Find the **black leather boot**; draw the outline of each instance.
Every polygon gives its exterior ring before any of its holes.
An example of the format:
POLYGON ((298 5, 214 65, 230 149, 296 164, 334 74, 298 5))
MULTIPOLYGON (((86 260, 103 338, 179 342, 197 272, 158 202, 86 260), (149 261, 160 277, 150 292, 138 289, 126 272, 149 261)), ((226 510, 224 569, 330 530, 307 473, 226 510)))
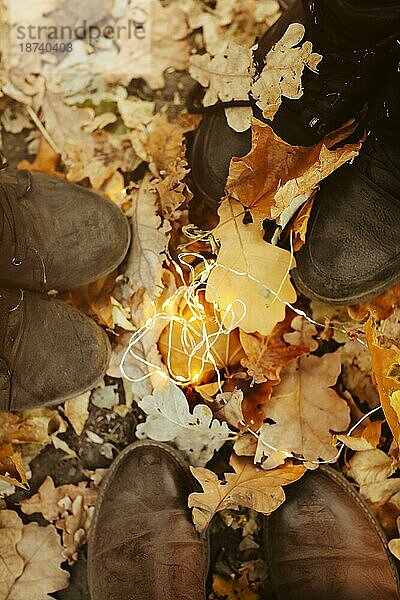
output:
POLYGON ((380 294, 400 280, 400 149, 399 145, 400 129, 400 75, 396 74, 379 98, 370 107, 370 132, 357 157, 324 180, 314 202, 307 232, 305 245, 296 256, 297 268, 293 273, 294 280, 301 292, 310 297, 337 304, 352 304, 361 302, 372 296, 380 294))
MULTIPOLYGON (((400 28, 399 2, 396 9, 381 5, 370 8, 369 3, 334 0, 315 2, 295 0, 290 7, 260 40, 253 56, 259 71, 263 68, 265 55, 281 37, 291 23, 299 22, 305 25, 305 39, 313 42, 313 49, 324 56, 318 67, 318 73, 305 69, 302 79, 304 94, 299 100, 284 99, 272 122, 265 120, 254 102, 249 99, 254 115, 263 122, 268 122, 281 138, 292 145, 309 146, 318 142, 328 133, 338 128, 348 120, 356 116, 365 103, 378 91, 386 72, 393 68, 396 60, 396 33, 400 28), (336 15, 342 16, 335 27, 331 24, 336 15), (362 23, 364 35, 358 33, 362 23)), ((205 115, 196 133, 190 152, 191 186, 196 198, 211 207, 215 207, 223 196, 231 157, 247 155, 251 146, 251 132, 237 133, 228 126, 222 104, 204 109, 205 115)), ((189 103, 189 110, 202 112, 201 108, 195 106, 192 93, 189 103)))

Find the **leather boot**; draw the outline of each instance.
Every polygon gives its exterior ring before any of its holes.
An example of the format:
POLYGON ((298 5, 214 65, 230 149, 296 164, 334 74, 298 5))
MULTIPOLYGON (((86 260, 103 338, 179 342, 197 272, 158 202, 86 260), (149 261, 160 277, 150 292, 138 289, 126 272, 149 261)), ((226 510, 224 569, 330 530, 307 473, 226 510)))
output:
POLYGON ((271 575, 278 600, 399 600, 400 596, 397 570, 389 554, 385 537, 380 527, 361 497, 343 476, 330 467, 320 467, 318 471, 310 472, 288 489, 286 502, 266 520, 265 544, 271 575))
MULTIPOLYGON (((249 102, 253 109, 253 114, 260 120, 268 123, 284 141, 296 146, 309 146, 317 143, 328 133, 338 128, 351 118, 356 116, 368 99, 378 92, 386 73, 394 67, 396 58, 396 46, 392 27, 400 29, 399 7, 381 12, 381 5, 362 10, 345 0, 311 2, 307 0, 295 0, 290 7, 260 40, 254 54, 255 63, 262 69, 265 56, 272 47, 283 35, 290 23, 301 22, 306 28, 305 40, 313 41, 313 49, 324 57, 318 66, 318 73, 305 69, 302 79, 304 94, 299 100, 284 99, 272 121, 267 121, 250 97, 249 102), (361 38, 353 47, 349 41, 349 33, 340 22, 336 28, 332 25, 330 12, 326 9, 336 6, 336 13, 343 11, 352 34, 360 29, 359 22, 365 28, 371 30, 381 14, 385 14, 384 27, 379 28, 381 38, 379 42, 372 36, 369 48, 359 47, 359 43, 369 40, 361 38), (393 17, 388 20, 388 11, 393 17)), ((231 158, 247 154, 251 147, 251 129, 239 134, 228 126, 223 108, 223 103, 210 107, 199 107, 194 100, 197 93, 195 88, 188 101, 189 111, 206 113, 196 133, 190 150, 189 161, 191 169, 191 188, 197 200, 214 209, 223 196, 231 158)))
POLYGON ((51 289, 64 289, 77 287, 98 279, 111 272, 122 262, 130 243, 130 228, 126 218, 115 204, 95 193, 82 187, 48 175, 23 171, 7 171, 0 172, 0 285, 44 292, 51 289))
POLYGON ((400 280, 400 151, 399 147, 400 127, 400 74, 392 77, 382 96, 374 102, 370 110, 370 133, 356 158, 342 167, 322 182, 313 206, 307 232, 305 245, 296 256, 297 268, 292 274, 297 287, 304 295, 334 304, 355 304, 382 293, 400 280))
POLYGON ((88 573, 90 591, 92 600, 205 600, 205 547, 198 537, 192 524, 187 505, 187 498, 192 482, 188 469, 178 453, 165 444, 148 441, 133 443, 119 455, 108 472, 99 494, 89 536, 88 573))
POLYGON ((0 411, 21 410, 62 402, 94 387, 104 374, 109 361, 110 345, 105 332, 81 312, 57 300, 34 293, 1 288, 0 293, 0 411))

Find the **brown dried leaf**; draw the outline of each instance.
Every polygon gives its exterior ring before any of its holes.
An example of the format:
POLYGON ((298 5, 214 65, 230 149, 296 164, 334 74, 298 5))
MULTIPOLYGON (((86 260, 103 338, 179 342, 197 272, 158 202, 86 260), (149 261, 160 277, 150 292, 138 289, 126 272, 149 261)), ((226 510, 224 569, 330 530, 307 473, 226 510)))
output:
POLYGON ((294 233, 293 240, 293 246, 295 253, 301 249, 305 242, 309 219, 310 219, 312 207, 314 202, 315 194, 313 193, 309 199, 302 207, 298 213, 291 227, 291 231, 294 233))
POLYGON ((281 381, 275 388, 270 401, 265 410, 266 418, 271 419, 273 424, 264 423, 260 431, 260 441, 256 457, 259 462, 265 454, 269 456, 262 466, 267 469, 270 463, 276 464, 276 453, 263 444, 263 441, 277 449, 279 454, 294 453, 311 462, 319 459, 332 460, 338 452, 334 446, 331 431, 341 432, 347 428, 350 420, 349 408, 347 404, 332 388, 335 384, 341 369, 340 358, 334 354, 325 354, 322 358, 311 355, 297 359, 284 368, 281 373, 281 381))
POLYGON ((235 157, 231 160, 229 174, 226 187, 228 196, 236 199, 249 209, 255 220, 261 223, 265 218, 276 219, 290 204, 294 198, 303 195, 310 196, 320 181, 358 153, 361 143, 349 144, 333 150, 329 149, 323 141, 311 147, 292 146, 279 138, 269 126, 253 118, 252 125, 252 148, 246 156, 240 158, 235 157))
POLYGON ((396 443, 400 446, 400 414, 396 409, 398 405, 393 406, 391 402, 391 397, 396 391, 400 390, 400 346, 390 348, 384 347, 381 340, 378 335, 374 321, 370 317, 365 326, 368 346, 372 357, 372 370, 377 386, 382 407, 396 443))
POLYGON ((255 223, 242 224, 244 212, 238 202, 224 200, 219 209, 220 223, 213 232, 214 236, 222 242, 216 263, 207 281, 206 299, 212 302, 217 301, 220 309, 224 310, 231 306, 235 306, 235 313, 240 315, 243 310, 238 299, 245 305, 245 316, 240 322, 240 328, 247 333, 258 332, 263 335, 269 335, 277 323, 285 318, 285 302, 295 302, 296 293, 290 281, 289 270, 296 265, 290 252, 263 241, 263 230, 255 223))
POLYGON ((64 412, 67 419, 68 419, 77 435, 80 436, 82 433, 86 422, 89 416, 89 412, 88 408, 91 391, 88 391, 75 398, 66 401, 64 405, 64 412))
POLYGON ((355 451, 364 451, 377 448, 380 440, 383 421, 373 421, 360 432, 353 435, 337 435, 336 437, 339 441, 344 443, 347 447, 355 451))
POLYGON ((0 445, 0 480, 1 480, 24 489, 29 489, 29 485, 26 476, 22 462, 21 456, 19 453, 15 452, 11 444, 6 444, 4 445, 0 445))
POLYGON ((282 368, 292 360, 310 351, 305 344, 291 345, 285 342, 285 335, 295 335, 293 334, 287 334, 292 316, 288 315, 285 320, 277 324, 269 336, 263 336, 257 333, 251 334, 240 331, 240 338, 246 357, 240 362, 247 370, 249 375, 253 378, 254 383, 262 383, 268 380, 279 380, 280 372, 282 368))
POLYGON ((52 524, 42 528, 36 523, 31 523, 23 527, 22 537, 17 545, 17 549, 24 562, 23 572, 16 580, 6 600, 25 600, 29 598, 50 598, 49 594, 67 588, 70 575, 59 566, 64 561, 58 533, 52 524))
POLYGON ((23 573, 24 562, 18 553, 17 548, 17 543, 21 540, 23 524, 16 512, 9 510, 0 510, 0 554, 1 558, 0 563, 0 598, 7 599, 15 581, 23 573))
POLYGON ((284 341, 291 345, 295 345, 307 348, 311 352, 315 351, 318 347, 318 343, 314 338, 318 332, 314 324, 310 322, 302 316, 298 315, 293 318, 291 324, 291 328, 295 331, 282 334, 284 341))
POLYGON ((273 471, 266 472, 255 466, 253 461, 231 454, 230 464, 236 473, 225 473, 225 482, 221 482, 215 473, 204 468, 191 468, 192 473, 203 487, 203 492, 190 494, 188 504, 193 510, 192 516, 196 529, 201 533, 207 528, 213 516, 218 512, 225 509, 232 509, 237 510, 241 507, 247 507, 266 515, 270 514, 284 502, 285 496, 282 486, 287 485, 299 479, 305 472, 304 467, 294 465, 289 463, 284 466, 273 471))
POLYGON ((397 284, 380 295, 373 298, 363 303, 347 307, 348 314, 353 320, 362 321, 371 314, 380 320, 385 319, 392 315, 396 309, 396 308, 400 306, 400 284, 397 284))
POLYGON ((70 484, 55 487, 54 483, 51 477, 47 476, 45 480, 40 487, 37 493, 28 499, 21 501, 20 505, 23 512, 30 515, 38 512, 42 514, 44 518, 53 523, 62 516, 66 509, 65 505, 60 501, 67 497, 72 502, 78 497, 82 497, 84 507, 94 506, 97 498, 97 490, 92 487, 86 482, 80 482, 77 486, 70 484))
POLYGON ((65 431, 62 420, 59 414, 56 410, 48 408, 41 408, 28 411, 24 411, 17 414, 6 412, 0 412, 0 443, 12 442, 16 444, 47 444, 50 440, 50 435, 61 429, 65 431))
POLYGON ((59 177, 64 177, 64 174, 56 170, 59 162, 60 156, 49 144, 42 136, 39 143, 39 147, 37 155, 32 163, 26 160, 22 160, 17 165, 19 169, 26 169, 33 172, 40 172, 59 177))
POLYGON ((242 411, 243 393, 241 390, 235 389, 234 391, 221 393, 216 396, 215 403, 218 408, 214 412, 214 416, 221 420, 225 420, 230 425, 237 429, 243 426, 244 416, 242 411))
POLYGON ((103 325, 112 330, 115 326, 113 317, 111 297, 115 284, 117 272, 115 271, 96 281, 77 288, 71 289, 60 294, 60 298, 64 300, 71 305, 79 309, 95 320, 101 325, 103 325))
POLYGON ((238 580, 234 579, 228 579, 217 574, 213 574, 213 591, 217 598, 226 598, 226 600, 259 600, 259 595, 251 589, 248 575, 245 571, 238 580))

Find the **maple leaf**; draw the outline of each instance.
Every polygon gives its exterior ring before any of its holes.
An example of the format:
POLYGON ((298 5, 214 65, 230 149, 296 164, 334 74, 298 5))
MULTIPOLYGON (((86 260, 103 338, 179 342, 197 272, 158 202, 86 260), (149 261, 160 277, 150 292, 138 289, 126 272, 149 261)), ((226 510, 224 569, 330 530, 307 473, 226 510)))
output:
POLYGON ((292 338, 286 340, 285 335, 288 331, 289 324, 292 318, 290 314, 286 319, 276 325, 269 336, 263 336, 257 333, 253 334, 249 334, 244 332, 240 332, 240 339, 246 355, 246 359, 242 359, 241 364, 246 368, 254 383, 262 383, 268 380, 278 381, 280 372, 283 366, 299 356, 309 352, 309 347, 304 343, 304 339, 299 339, 291 345, 284 340, 289 342, 292 338))
POLYGON ((205 314, 199 314, 197 318, 184 300, 182 301, 175 311, 175 316, 185 320, 185 325, 180 322, 173 322, 165 328, 160 337, 158 347, 163 358, 164 363, 174 377, 178 377, 183 380, 191 380, 195 382, 206 381, 215 375, 215 367, 228 373, 230 368, 240 363, 243 353, 239 338, 238 331, 234 330, 228 334, 221 333, 219 324, 221 317, 217 310, 203 300, 201 304, 205 314))
POLYGON ((162 265, 164 258, 163 254, 166 251, 169 239, 167 235, 171 226, 158 215, 157 195, 151 182, 150 174, 146 174, 138 190, 132 193, 132 242, 128 257, 125 274, 129 279, 132 294, 143 287, 152 299, 161 294, 162 290, 162 278, 163 270, 162 265))
MULTIPOLYGON (((276 219, 291 203, 294 199, 302 195, 310 196, 319 182, 357 154, 362 142, 331 149, 333 138, 328 136, 318 144, 308 147, 292 146, 278 137, 269 125, 262 123, 254 118, 252 122, 252 146, 250 151, 245 157, 232 157, 226 187, 228 196, 241 202, 243 206, 248 208, 256 221, 261 223, 265 218, 276 219)), ((339 130, 340 136, 343 130, 339 130)))
POLYGON ((212 57, 207 53, 200 55, 195 55, 190 58, 189 74, 198 81, 204 88, 208 88, 203 99, 204 106, 209 106, 215 104, 220 100, 224 102, 235 100, 242 100, 247 99, 249 93, 254 72, 254 68, 252 64, 252 53, 251 49, 244 48, 235 43, 230 41, 224 46, 222 50, 212 57))
POLYGON ((220 223, 213 232, 214 236, 222 242, 216 263, 208 279, 206 293, 206 299, 211 302, 217 301, 220 309, 225 310, 229 306, 235 306, 235 313, 242 313, 237 301, 241 301, 245 308, 244 318, 240 322, 240 327, 243 331, 251 333, 256 331, 263 335, 269 335, 276 324, 285 317, 285 302, 295 302, 296 293, 289 279, 289 271, 296 264, 290 253, 263 240, 263 230, 255 223, 243 224, 243 210, 239 203, 224 200, 219 209, 220 223))
POLYGON ((333 460, 338 450, 333 445, 331 431, 339 432, 346 429, 350 421, 348 404, 330 387, 335 384, 341 368, 339 355, 327 354, 321 357, 311 355, 300 358, 286 366, 281 373, 281 381, 275 388, 270 401, 265 410, 265 416, 274 424, 264 423, 259 432, 260 437, 256 457, 258 463, 266 453, 269 458, 262 464, 265 469, 271 464, 275 465, 278 458, 283 462, 285 454, 292 453, 302 456, 308 461, 315 461, 319 459, 333 460), (265 446, 263 441, 280 451, 276 453, 265 446))
POLYGON ((204 491, 190 494, 188 501, 189 508, 193 508, 192 517, 197 531, 201 533, 207 528, 213 516, 218 512, 225 509, 233 509, 237 510, 241 507, 247 507, 266 515, 270 514, 284 502, 285 496, 282 486, 289 484, 299 479, 305 473, 305 468, 288 463, 283 467, 267 472, 255 466, 253 461, 231 454, 230 463, 235 472, 225 474, 225 482, 220 481, 215 473, 204 468, 191 468, 192 473, 200 483, 204 491))
POLYGON ((301 78, 305 67, 315 72, 323 56, 312 52, 312 43, 308 41, 297 47, 305 35, 305 27, 299 23, 291 23, 282 37, 271 49, 265 58, 265 65, 259 77, 252 86, 252 94, 266 119, 272 119, 280 106, 282 96, 292 99, 299 99, 303 93, 301 78))
POLYGON ((221 423, 213 417, 211 409, 204 405, 198 405, 194 407, 193 414, 190 413, 188 403, 184 394, 178 387, 170 383, 162 388, 155 389, 152 395, 144 398, 138 402, 139 406, 147 415, 146 422, 138 424, 136 434, 139 439, 148 438, 158 441, 171 441, 186 454, 191 463, 195 465, 205 465, 227 440, 231 438, 232 434, 225 422, 221 423))
POLYGON ((400 389, 400 348, 397 344, 392 347, 385 347, 377 332, 375 324, 371 317, 365 325, 368 346, 372 359, 372 372, 377 385, 380 399, 384 413, 393 435, 395 441, 399 446, 400 440, 400 414, 397 403, 392 403, 392 395, 400 389))

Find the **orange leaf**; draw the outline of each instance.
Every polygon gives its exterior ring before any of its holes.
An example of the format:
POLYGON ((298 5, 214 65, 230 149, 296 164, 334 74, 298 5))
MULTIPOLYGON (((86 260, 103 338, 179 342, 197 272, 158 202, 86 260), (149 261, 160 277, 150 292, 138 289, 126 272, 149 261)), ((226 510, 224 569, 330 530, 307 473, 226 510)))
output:
POLYGON ((400 283, 387 290, 382 294, 370 299, 363 303, 347 307, 348 314, 352 319, 360 321, 364 320, 370 314, 374 314, 379 320, 388 318, 400 304, 400 283))
POLYGON ((56 153, 44 138, 41 138, 37 155, 35 159, 32 163, 26 160, 22 160, 18 165, 18 169, 26 169, 33 172, 41 172, 60 177, 64 177, 64 174, 56 170, 59 162, 60 155, 56 153))
POLYGON ((5 444, 0 447, 0 480, 6 481, 6 482, 24 489, 29 489, 29 485, 26 476, 22 462, 20 453, 15 453, 11 444, 5 444))
POLYGON ((372 370, 377 386, 381 403, 384 413, 397 444, 400 445, 400 415, 395 409, 391 402, 391 396, 400 389, 400 347, 384 347, 382 344, 375 326, 374 320, 370 317, 365 326, 368 346, 372 357, 372 370))

